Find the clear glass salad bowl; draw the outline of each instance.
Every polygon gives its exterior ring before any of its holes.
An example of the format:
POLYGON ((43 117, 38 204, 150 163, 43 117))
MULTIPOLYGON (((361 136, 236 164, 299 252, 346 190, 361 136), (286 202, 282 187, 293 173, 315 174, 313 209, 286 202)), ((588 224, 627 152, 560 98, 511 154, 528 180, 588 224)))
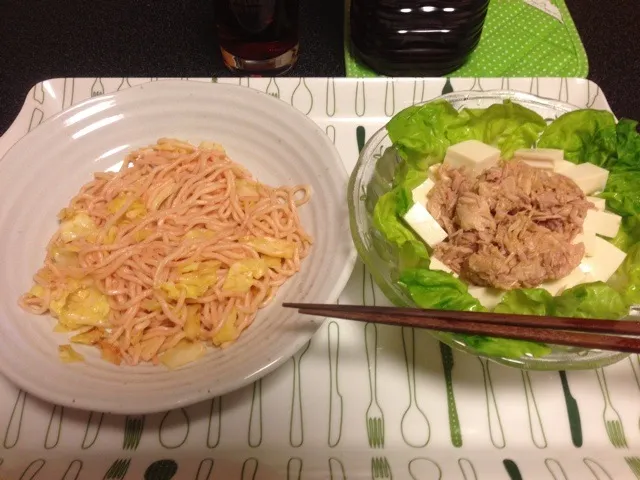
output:
MULTIPOLYGON (((398 249, 387 241, 374 227, 372 216, 374 207, 379 197, 390 190, 398 158, 384 126, 372 136, 361 151, 357 164, 351 175, 348 187, 348 203, 352 236, 359 255, 371 273, 375 282, 390 301, 397 306, 412 307, 416 306, 408 294, 397 282, 400 270, 398 249)), ((596 368, 612 364, 629 355, 617 352, 561 347, 553 347, 551 353, 542 357, 525 356, 514 358, 488 356, 463 341, 441 332, 430 331, 436 338, 456 349, 475 355, 484 357, 501 364, 528 370, 563 370, 596 368)), ((449 93, 438 98, 446 100, 456 109, 469 108, 483 108, 510 99, 538 113, 549 122, 566 112, 575 111, 578 107, 559 101, 513 91, 494 91, 480 92, 469 91, 449 93)))

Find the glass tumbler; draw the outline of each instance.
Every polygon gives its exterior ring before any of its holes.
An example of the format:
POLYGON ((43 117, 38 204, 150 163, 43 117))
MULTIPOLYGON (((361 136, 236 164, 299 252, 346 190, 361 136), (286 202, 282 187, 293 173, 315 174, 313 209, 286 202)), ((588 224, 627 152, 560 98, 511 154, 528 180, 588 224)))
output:
POLYGON ((296 63, 298 56, 299 32, 299 0, 215 0, 215 18, 219 43, 224 63, 232 71, 245 75, 277 75, 285 73, 296 63))

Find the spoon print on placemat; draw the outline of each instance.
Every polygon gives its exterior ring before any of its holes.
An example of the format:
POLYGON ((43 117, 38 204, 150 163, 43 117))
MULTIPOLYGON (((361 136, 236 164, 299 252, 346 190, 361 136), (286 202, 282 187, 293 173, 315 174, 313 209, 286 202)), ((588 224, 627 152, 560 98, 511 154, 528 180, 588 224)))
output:
POLYGON ((174 459, 162 459, 152 462, 147 468, 144 473, 144 480, 172 480, 178 471, 178 465, 174 459))

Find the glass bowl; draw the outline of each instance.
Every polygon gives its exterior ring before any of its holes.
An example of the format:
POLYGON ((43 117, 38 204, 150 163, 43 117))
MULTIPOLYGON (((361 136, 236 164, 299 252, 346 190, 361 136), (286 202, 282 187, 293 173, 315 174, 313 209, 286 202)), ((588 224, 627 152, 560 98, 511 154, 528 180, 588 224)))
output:
MULTIPOLYGON (((348 187, 348 202, 351 232, 357 251, 385 296, 396 306, 409 307, 416 306, 407 293, 395 282, 399 275, 398 252, 395 246, 388 243, 373 225, 372 212, 378 198, 390 190, 396 166, 399 160, 384 126, 372 136, 361 151, 357 164, 351 175, 348 187)), ((597 368, 615 363, 629 355, 625 353, 597 350, 562 347, 553 347, 551 353, 543 357, 524 356, 519 358, 493 357, 485 355, 462 341, 442 332, 429 331, 439 340, 458 350, 484 357, 501 364, 528 370, 568 370, 597 368)), ((437 98, 447 100, 455 109, 470 108, 485 108, 493 104, 509 99, 535 111, 549 122, 560 115, 579 108, 568 103, 513 91, 496 91, 476 92, 468 91, 451 93, 437 98)))

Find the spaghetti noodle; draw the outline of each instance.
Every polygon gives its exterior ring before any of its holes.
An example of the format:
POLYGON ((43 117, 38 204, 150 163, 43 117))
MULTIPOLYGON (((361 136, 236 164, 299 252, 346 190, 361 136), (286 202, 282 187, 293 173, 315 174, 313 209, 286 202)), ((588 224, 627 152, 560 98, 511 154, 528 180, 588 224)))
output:
POLYGON ((35 314, 51 314, 59 320, 55 330, 76 332, 70 342, 93 345, 101 349, 103 358, 116 364, 163 363, 172 368, 194 360, 203 354, 206 341, 223 348, 233 342, 253 321, 258 310, 268 304, 282 285, 299 270, 301 261, 309 252, 312 240, 301 225, 297 209, 310 200, 310 187, 302 186, 272 188, 256 181, 246 169, 231 160, 219 145, 205 142, 198 147, 175 139, 160 139, 157 144, 128 154, 119 172, 97 173, 59 214, 60 226, 49 242, 44 266, 34 275, 34 287, 18 300, 23 309, 35 314))

